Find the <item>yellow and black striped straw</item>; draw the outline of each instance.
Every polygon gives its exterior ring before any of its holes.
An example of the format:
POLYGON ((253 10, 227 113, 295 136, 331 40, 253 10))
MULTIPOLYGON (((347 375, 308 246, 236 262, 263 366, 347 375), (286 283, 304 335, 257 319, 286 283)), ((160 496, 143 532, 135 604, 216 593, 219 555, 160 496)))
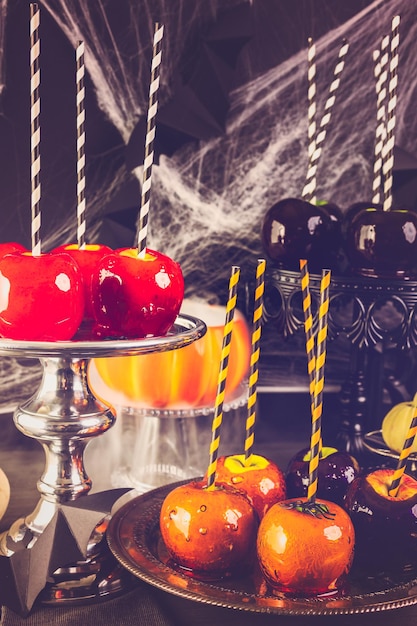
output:
POLYGON ((229 284, 229 291, 226 309, 226 316, 223 335, 222 348, 218 379, 217 389, 212 426, 212 437, 210 447, 210 458, 207 473, 207 488, 213 488, 215 480, 218 453, 220 442, 220 433, 223 416, 223 408, 227 375, 228 369, 233 326, 233 322, 237 299, 237 289, 240 276, 240 268, 237 266, 232 266, 229 284))
POLYGON ((309 273, 307 260, 301 258, 300 263, 301 282, 302 294, 302 301, 304 317, 304 326, 306 343, 307 365, 309 380, 309 388, 311 404, 311 409, 313 412, 314 406, 315 371, 316 366, 315 343, 313 328, 313 318, 311 304, 311 294, 309 286, 309 273))
POLYGON ((246 431, 244 448, 245 454, 245 461, 249 460, 254 442, 254 436, 256 416, 257 386, 259 371, 260 345, 262 326, 263 302, 266 262, 264 259, 259 259, 257 264, 254 300, 253 320, 251 342, 251 351, 249 381, 249 388, 247 410, 246 431))
POLYGON ((390 488, 389 487, 388 494, 393 497, 397 497, 402 477, 405 471, 408 458, 412 450, 412 448, 417 432, 417 393, 413 401, 413 408, 412 417, 406 439, 399 457, 397 467, 394 473, 390 488))
POLYGON ((318 316, 317 351, 315 369, 314 404, 312 416, 312 428, 310 450, 309 475, 309 483, 307 495, 309 501, 314 501, 316 496, 318 483, 318 468, 321 444, 321 422, 323 398, 324 380, 324 372, 326 357, 326 349, 328 322, 329 300, 330 282, 331 274, 330 270, 323 270, 320 285, 320 304, 318 316))

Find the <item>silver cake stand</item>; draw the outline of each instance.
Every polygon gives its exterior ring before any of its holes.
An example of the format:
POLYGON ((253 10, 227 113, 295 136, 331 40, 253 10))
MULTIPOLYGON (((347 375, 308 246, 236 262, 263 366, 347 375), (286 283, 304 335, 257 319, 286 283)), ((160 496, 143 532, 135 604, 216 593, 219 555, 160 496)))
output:
MULTIPOLYGON (((166 351, 183 347, 202 337, 207 332, 204 322, 188 315, 179 315, 169 333, 164 337, 127 340, 48 342, 30 342, 0 339, 0 356, 39 358, 43 368, 43 376, 38 390, 30 399, 16 409, 14 419, 16 427, 27 436, 36 439, 44 448, 46 460, 44 472, 37 485, 41 497, 33 512, 13 523, 9 530, 0 535, 0 559, 3 573, 9 566, 19 594, 34 595, 43 589, 41 596, 43 603, 79 602, 107 597, 119 593, 125 585, 122 573, 116 574, 116 560, 114 570, 106 561, 112 556, 108 550, 105 533, 112 505, 123 493, 117 489, 106 501, 105 493, 88 495, 93 484, 84 467, 84 451, 88 441, 107 431, 115 423, 115 409, 95 396, 89 385, 87 371, 90 359, 98 357, 127 356, 166 351), (22 580, 21 567, 13 567, 13 560, 19 564, 26 558, 29 551, 39 550, 39 546, 43 546, 34 561, 40 560, 51 563, 40 570, 27 566, 27 576, 37 580, 22 580), (87 546, 82 547, 82 537, 86 532, 84 520, 98 520, 88 532, 87 546), (70 561, 80 547, 81 559, 70 561), (93 508, 92 515, 85 517, 89 508, 93 508), (66 536, 72 538, 66 542, 68 549, 64 546, 66 536), (65 528, 60 536, 57 528, 65 528), (36 588, 31 591, 32 581, 36 588), (52 526, 56 531, 53 538, 52 526)), ((30 597, 22 602, 22 613, 30 609, 32 601, 30 597)))

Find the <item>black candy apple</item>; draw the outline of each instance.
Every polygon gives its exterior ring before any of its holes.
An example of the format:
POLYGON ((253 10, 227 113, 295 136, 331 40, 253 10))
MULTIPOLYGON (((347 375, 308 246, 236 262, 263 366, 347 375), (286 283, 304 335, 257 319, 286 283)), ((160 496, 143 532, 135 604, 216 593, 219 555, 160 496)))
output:
POLYGON ((318 273, 324 267, 336 268, 338 264, 338 250, 340 243, 341 226, 334 211, 329 212, 324 205, 317 206, 303 200, 295 198, 287 198, 278 202, 267 211, 262 224, 262 238, 263 246, 269 258, 277 265, 289 270, 299 271, 299 259, 308 259, 310 271, 318 273))
MULTIPOLYGON (((323 447, 320 456, 318 468, 318 488, 317 493, 318 497, 334 502, 341 505, 347 490, 349 486, 359 473, 359 466, 357 462, 349 453, 330 447, 323 447)), ((309 470, 310 450, 306 448, 296 453, 287 466, 286 474, 287 498, 293 498, 307 496, 309 481, 309 470)))
POLYGON ((388 492, 393 479, 394 469, 385 468, 376 470, 356 478, 349 488, 346 496, 345 507, 351 518, 355 528, 356 537, 355 562, 361 566, 381 572, 401 570, 407 567, 415 567, 417 558, 417 481, 411 476, 404 474, 400 483, 399 491, 397 496, 390 496, 388 492))
POLYGON ((352 214, 352 218, 347 228, 347 251, 350 263, 354 271, 363 275, 385 278, 402 277, 408 277, 416 271, 417 245, 417 213, 407 209, 393 209, 386 212, 380 207, 374 205, 362 209, 352 214))

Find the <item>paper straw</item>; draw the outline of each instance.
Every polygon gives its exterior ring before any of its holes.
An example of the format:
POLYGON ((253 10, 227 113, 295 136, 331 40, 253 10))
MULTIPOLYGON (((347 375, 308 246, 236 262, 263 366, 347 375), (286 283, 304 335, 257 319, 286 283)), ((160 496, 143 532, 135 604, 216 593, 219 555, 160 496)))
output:
POLYGON ((340 78, 345 65, 345 57, 349 49, 349 44, 344 40, 338 54, 338 59, 333 74, 333 79, 330 85, 328 97, 325 104, 323 116, 321 118, 319 130, 313 143, 310 142, 309 151, 309 164, 306 178, 306 182, 302 192, 302 197, 312 204, 316 204, 316 182, 317 166, 322 150, 322 145, 326 137, 327 127, 330 121, 332 112, 336 99, 336 94, 340 84, 340 78), (311 144, 314 146, 310 153, 311 144))
POLYGON ((237 266, 232 266, 231 274, 229 282, 229 291, 226 309, 226 316, 223 335, 222 348, 218 379, 217 389, 212 426, 212 437, 210 447, 210 458, 207 473, 207 488, 213 488, 214 484, 217 465, 217 460, 220 441, 220 433, 223 415, 223 406, 225 393, 225 389, 229 363, 230 347, 232 336, 234 314, 237 300, 237 288, 240 276, 240 268, 237 266))
POLYGON ((86 218, 85 181, 85 89, 84 80, 85 76, 84 53, 84 41, 79 41, 76 50, 76 118, 77 140, 77 238, 78 246, 81 250, 85 246, 86 218))
POLYGON ((309 380, 309 388, 312 412, 314 408, 315 367, 316 356, 315 353, 315 340, 313 330, 313 318, 311 306, 311 294, 309 286, 309 273, 307 260, 301 258, 300 263, 302 298, 304 320, 304 326, 306 343, 307 365, 309 380))
POLYGON ((40 235, 41 225, 40 200, 41 196, 40 169, 41 165, 40 160, 40 40, 39 36, 40 16, 40 12, 37 3, 30 3, 30 106, 31 128, 31 232, 32 254, 37 256, 41 254, 41 239, 40 235))
POLYGON ((413 413, 407 436, 400 454, 398 463, 388 492, 390 496, 397 497, 401 480, 406 468, 407 461, 411 452, 417 431, 417 403, 414 401, 413 413))
POLYGON ((151 189, 152 169, 154 157, 154 142, 156 130, 156 118, 158 106, 158 94, 160 82, 160 71, 162 56, 162 43, 164 27, 157 22, 154 29, 153 50, 151 69, 151 78, 150 82, 146 133, 141 201, 139 217, 138 238, 138 256, 144 256, 146 252, 146 248, 150 202, 151 189))
POLYGON ((393 175, 396 114, 398 76, 399 48, 399 34, 400 16, 396 15, 392 21, 390 60, 387 113, 386 140, 383 150, 384 197, 383 202, 383 210, 386 211, 392 207, 392 197, 393 175))
POLYGON ((247 407, 246 433, 244 446, 245 454, 245 461, 249 461, 254 442, 254 436, 256 416, 257 388, 259 369, 260 345, 262 326, 263 301, 265 278, 266 261, 260 258, 257 263, 254 303, 253 320, 251 342, 251 349, 248 402, 247 407))
POLYGON ((318 483, 318 468, 321 444, 321 422, 323 398, 324 380, 324 370, 326 358, 326 349, 328 322, 330 280, 331 276, 330 270, 323 270, 320 287, 320 304, 318 318, 317 349, 315 376, 314 399, 314 406, 312 420, 312 429, 310 450, 309 473, 309 483, 307 496, 309 501, 314 501, 316 496, 318 483))
POLYGON ((310 161, 315 149, 316 127, 316 108, 317 110, 316 99, 317 92, 316 83, 316 47, 311 37, 308 40, 308 103, 308 156, 310 161))
POLYGON ((388 57, 388 48, 390 41, 390 36, 385 36, 382 41, 380 50, 375 50, 373 54, 374 62, 374 66, 375 86, 377 98, 377 122, 375 138, 374 159, 374 177, 372 186, 373 194, 372 202, 379 204, 381 200, 382 178, 382 153, 384 144, 386 140, 386 110, 385 103, 387 91, 388 71, 387 73, 388 57))

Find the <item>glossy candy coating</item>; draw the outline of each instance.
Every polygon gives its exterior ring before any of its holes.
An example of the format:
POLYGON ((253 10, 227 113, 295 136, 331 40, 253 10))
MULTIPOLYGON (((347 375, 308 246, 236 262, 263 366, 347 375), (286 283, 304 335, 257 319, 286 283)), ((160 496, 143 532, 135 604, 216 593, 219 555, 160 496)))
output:
POLYGON ((173 559, 177 564, 194 572, 209 574, 215 578, 225 576, 249 564, 254 554, 257 526, 257 517, 248 500, 241 494, 230 488, 216 486, 212 489, 206 489, 204 482, 194 481, 173 489, 166 497, 162 505, 160 516, 160 530, 166 546, 173 559))
POLYGON ((229 485, 240 491, 246 495, 261 519, 269 508, 277 502, 285 499, 286 495, 285 475, 276 464, 263 456, 252 454, 246 463, 244 454, 236 454, 238 455, 222 456, 218 458, 216 472, 216 483, 229 485))
MULTIPOLYGON (((318 466, 318 486, 317 493, 318 497, 334 502, 342 506, 344 497, 349 486, 358 475, 360 470, 359 466, 356 460, 347 452, 328 447, 323 447, 318 466)), ((289 462, 286 472, 287 498, 293 498, 307 496, 309 481, 309 448, 304 448, 295 454, 289 462)))
POLYGON ((257 552, 261 569, 266 579, 274 589, 287 593, 301 595, 317 595, 337 589, 344 576, 349 570, 352 563, 355 537, 353 525, 347 513, 337 504, 316 499, 316 504, 324 505, 330 515, 315 515, 292 508, 298 502, 307 503, 307 498, 287 500, 276 504, 266 513, 259 526, 257 542, 257 552))
POLYGON ((81 250, 77 244, 65 244, 54 249, 52 253, 60 253, 64 252, 68 254, 73 258, 80 268, 82 274, 84 287, 85 305, 84 320, 93 320, 93 313, 91 287, 92 276, 99 261, 106 255, 111 253, 112 249, 107 246, 99 244, 86 244, 81 250))
POLYGON ((0 335, 10 339, 32 341, 54 341, 71 339, 79 328, 84 313, 84 296, 82 278, 80 269, 68 254, 42 254, 34 257, 30 252, 8 254, 0 259, 0 335))
POLYGON ((363 566, 373 569, 388 570, 392 568, 402 567, 408 563, 415 565, 417 558, 417 481, 412 477, 404 474, 400 483, 400 488, 397 497, 387 495, 393 478, 394 469, 382 468, 360 476, 350 486, 346 496, 345 507, 349 514, 355 527, 357 540, 355 560, 363 566))
POLYGON ((135 248, 119 249, 106 256, 98 263, 92 279, 93 310, 96 323, 96 332, 99 337, 138 338, 148 336, 162 336, 166 334, 178 315, 184 295, 184 283, 180 265, 162 253, 148 249, 144 258, 139 257, 135 248))

